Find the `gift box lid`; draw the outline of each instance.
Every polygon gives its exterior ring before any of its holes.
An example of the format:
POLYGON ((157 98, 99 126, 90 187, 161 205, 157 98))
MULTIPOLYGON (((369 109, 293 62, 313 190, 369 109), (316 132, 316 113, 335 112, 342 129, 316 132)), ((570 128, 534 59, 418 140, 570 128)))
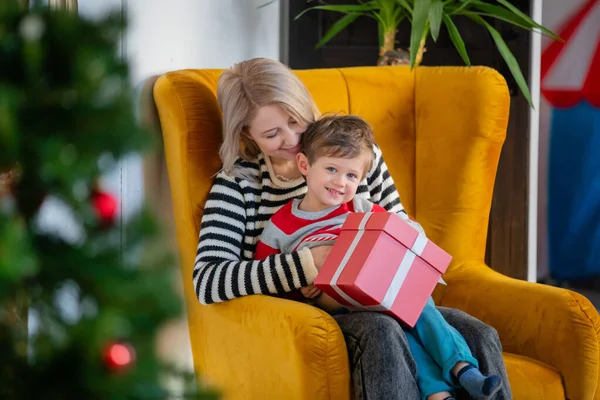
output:
POLYGON ((349 215, 341 229, 348 230, 383 231, 435 268, 443 275, 452 259, 450 255, 418 231, 399 216, 393 213, 387 212, 376 212, 372 213, 356 212, 349 215))

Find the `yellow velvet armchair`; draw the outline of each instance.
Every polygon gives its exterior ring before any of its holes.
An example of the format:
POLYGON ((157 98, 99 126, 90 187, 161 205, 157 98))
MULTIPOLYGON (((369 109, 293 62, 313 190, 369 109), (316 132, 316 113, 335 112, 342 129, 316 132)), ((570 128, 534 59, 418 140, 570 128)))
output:
MULTIPOLYGON (((508 278, 493 271, 484 262, 488 220, 497 165, 506 132, 510 99, 505 81, 496 71, 482 67, 420 67, 411 73, 407 67, 357 67, 351 68, 295 71, 312 93, 321 111, 341 111, 360 115, 371 123, 405 207, 423 226, 433 240, 455 257, 445 277, 449 286, 438 288, 434 295, 436 304, 461 309, 492 326, 499 332, 514 399, 557 399, 588 400, 599 398, 599 341, 600 319, 592 304, 584 297, 574 292, 508 278)), ((203 205, 220 164, 218 150, 220 144, 221 118, 215 95, 220 70, 182 70, 163 74, 154 85, 154 95, 163 135, 184 284, 186 306, 196 374, 207 378, 219 387, 227 399, 349 399, 351 394, 348 358, 343 337, 336 323, 328 314, 308 305, 267 296, 257 295, 208 306, 199 305, 192 283, 192 272, 203 205)))

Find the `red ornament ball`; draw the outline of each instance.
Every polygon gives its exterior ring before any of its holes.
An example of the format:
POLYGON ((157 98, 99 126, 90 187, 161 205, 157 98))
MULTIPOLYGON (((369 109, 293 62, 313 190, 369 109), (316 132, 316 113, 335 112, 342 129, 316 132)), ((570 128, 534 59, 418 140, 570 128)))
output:
POLYGON ((106 347, 104 357, 106 364, 111 370, 118 371, 126 368, 131 366, 135 361, 136 355, 135 350, 130 344, 126 343, 112 343, 106 347))
POLYGON ((106 225, 113 224, 116 220, 118 208, 118 204, 116 199, 113 195, 99 191, 94 191, 92 194, 92 200, 95 211, 97 216, 101 222, 101 223, 106 225))

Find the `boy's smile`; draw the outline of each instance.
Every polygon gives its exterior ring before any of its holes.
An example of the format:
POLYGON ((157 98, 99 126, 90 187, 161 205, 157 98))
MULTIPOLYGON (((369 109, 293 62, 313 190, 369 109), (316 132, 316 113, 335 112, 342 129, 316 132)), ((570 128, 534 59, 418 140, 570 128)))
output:
POLYGON ((341 196, 345 193, 336 190, 332 188, 327 188, 328 191, 335 197, 341 196))

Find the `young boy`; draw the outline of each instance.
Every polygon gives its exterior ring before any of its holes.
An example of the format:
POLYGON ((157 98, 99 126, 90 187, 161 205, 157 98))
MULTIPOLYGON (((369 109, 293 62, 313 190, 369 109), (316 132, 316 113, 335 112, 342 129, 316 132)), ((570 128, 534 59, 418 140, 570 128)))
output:
MULTIPOLYGON (((358 186, 372 167, 373 159, 374 136, 371 127, 361 118, 354 116, 327 116, 310 125, 302 137, 301 151, 297 156, 298 168, 307 181, 307 193, 303 198, 292 200, 275 213, 265 228, 257 245, 255 257, 262 260, 272 254, 286 253, 303 248, 331 244, 335 241, 348 214, 352 212, 385 212, 387 211, 356 193, 358 186)), ((424 400, 453 400, 452 393, 456 387, 464 387, 474 399, 488 399, 500 388, 500 376, 484 376, 478 369, 478 362, 472 355, 463 337, 443 319, 430 298, 414 328, 405 328, 411 351, 418 368, 417 381, 424 400)), ((340 304, 311 285, 300 290, 306 299, 313 299, 315 305, 329 312, 342 308, 340 304)), ((423 233, 421 225, 409 219, 403 211, 397 214, 423 233)))

